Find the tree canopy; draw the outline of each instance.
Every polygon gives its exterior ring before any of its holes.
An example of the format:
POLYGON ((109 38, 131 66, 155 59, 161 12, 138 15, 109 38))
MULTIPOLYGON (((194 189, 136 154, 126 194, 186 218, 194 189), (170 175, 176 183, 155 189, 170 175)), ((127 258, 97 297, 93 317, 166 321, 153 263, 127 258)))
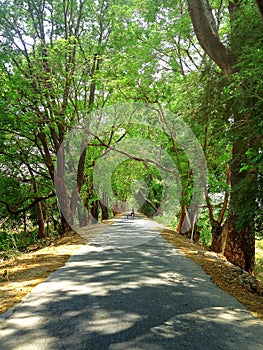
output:
POLYGON ((0 15, 0 72, 1 78, 0 109, 1 113, 0 140, 0 182, 1 232, 11 232, 14 228, 28 232, 36 229, 37 237, 44 238, 53 230, 61 234, 134 207, 144 213, 173 226, 181 233, 210 245, 213 250, 224 253, 230 261, 253 274, 255 237, 262 235, 262 114, 263 88, 261 77, 263 70, 262 36, 263 26, 261 1, 182 0, 175 2, 164 0, 131 1, 101 0, 91 2, 87 0, 1 0, 0 15))

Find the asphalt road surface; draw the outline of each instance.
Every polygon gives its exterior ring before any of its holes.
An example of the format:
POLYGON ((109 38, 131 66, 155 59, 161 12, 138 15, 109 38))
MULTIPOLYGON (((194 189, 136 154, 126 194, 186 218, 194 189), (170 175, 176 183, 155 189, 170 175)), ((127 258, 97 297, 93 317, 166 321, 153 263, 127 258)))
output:
POLYGON ((152 350, 171 349, 218 350, 218 349, 263 350, 263 322, 253 317, 249 311, 233 298, 213 284, 208 276, 192 261, 185 257, 181 251, 174 248, 161 237, 156 229, 156 224, 149 220, 120 218, 103 233, 86 246, 73 255, 64 267, 51 274, 44 282, 40 284, 16 306, 1 316, 0 350, 48 350, 52 349, 81 350, 152 350))

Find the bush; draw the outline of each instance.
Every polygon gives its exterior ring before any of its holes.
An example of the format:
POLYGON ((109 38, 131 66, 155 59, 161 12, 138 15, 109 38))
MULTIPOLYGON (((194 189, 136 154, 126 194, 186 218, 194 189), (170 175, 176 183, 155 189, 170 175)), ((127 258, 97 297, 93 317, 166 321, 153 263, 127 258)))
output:
POLYGON ((9 233, 4 231, 0 233, 0 250, 5 251, 13 250, 13 249, 21 251, 25 251, 29 245, 35 244, 37 241, 36 236, 37 232, 38 231, 34 230, 30 232, 13 233, 9 233))
POLYGON ((0 233, 0 250, 3 251, 7 251, 16 248, 16 242, 13 235, 8 233, 4 231, 0 233))
POLYGON ((197 222, 198 229, 200 233, 200 243, 204 245, 205 247, 209 247, 211 245, 212 241, 212 229, 207 211, 203 211, 198 218, 198 224, 197 222))
POLYGON ((256 253, 255 270, 255 274, 258 279, 263 283, 263 239, 259 239, 261 240, 256 240, 256 253))

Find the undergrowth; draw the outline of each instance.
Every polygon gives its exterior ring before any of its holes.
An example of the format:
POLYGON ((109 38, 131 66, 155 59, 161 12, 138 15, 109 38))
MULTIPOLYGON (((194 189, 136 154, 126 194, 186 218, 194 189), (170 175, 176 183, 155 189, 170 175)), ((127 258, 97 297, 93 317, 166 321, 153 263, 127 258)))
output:
POLYGON ((37 238, 37 229, 27 232, 22 231, 20 232, 12 232, 0 231, 0 256, 3 255, 7 256, 16 254, 14 252, 27 252, 29 248, 35 245, 39 248, 46 246, 49 241, 58 236, 58 234, 54 233, 49 234, 48 238, 42 239, 37 238))
POLYGON ((261 240, 256 240, 256 253, 255 270, 255 274, 259 280, 263 283, 263 239, 259 239, 261 240))

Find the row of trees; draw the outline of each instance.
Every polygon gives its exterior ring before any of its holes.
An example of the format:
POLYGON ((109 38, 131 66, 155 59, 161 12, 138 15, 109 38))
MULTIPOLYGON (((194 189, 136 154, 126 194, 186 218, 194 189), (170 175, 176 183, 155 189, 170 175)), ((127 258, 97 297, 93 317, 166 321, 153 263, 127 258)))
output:
POLYGON ((130 1, 100 0, 93 2, 86 0, 1 0, 0 16, 1 94, 0 104, 1 114, 0 138, 1 188, 0 205, 2 230, 23 226, 26 231, 30 222, 38 227, 38 237, 44 237, 52 227, 62 233, 78 225, 85 225, 98 219, 100 214, 106 220, 110 211, 115 213, 136 205, 147 215, 159 215, 176 224, 180 233, 199 236, 198 212, 202 211, 208 218, 212 235, 211 249, 225 254, 229 260, 252 274, 254 267, 255 235, 261 233, 262 185, 262 120, 261 115, 263 91, 262 80, 262 1, 181 0, 173 4, 166 0, 130 1))

